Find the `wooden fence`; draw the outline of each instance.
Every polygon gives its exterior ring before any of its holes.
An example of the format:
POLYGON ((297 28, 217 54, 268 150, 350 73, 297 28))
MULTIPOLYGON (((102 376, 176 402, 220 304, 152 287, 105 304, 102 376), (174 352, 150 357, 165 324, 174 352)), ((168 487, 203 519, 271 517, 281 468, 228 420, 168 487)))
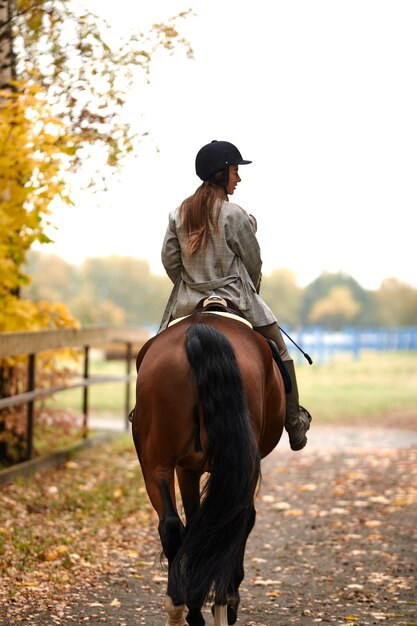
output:
POLYGON ((83 436, 86 437, 88 432, 89 385, 116 382, 125 383, 125 423, 128 428, 128 413, 131 407, 130 394, 130 382, 136 378, 136 373, 131 373, 131 363, 136 351, 149 339, 151 333, 145 329, 130 327, 117 327, 91 326, 77 329, 59 329, 30 332, 0 333, 0 358, 6 357, 27 356, 27 387, 25 392, 12 396, 0 398, 0 410, 8 407, 25 404, 27 408, 27 460, 31 459, 33 455, 34 415, 34 407, 37 399, 49 396, 72 388, 83 387, 83 436), (36 358, 39 353, 60 348, 82 348, 84 352, 83 375, 79 380, 68 385, 63 385, 42 389, 36 388, 36 358), (126 369, 124 375, 104 376, 89 376, 89 370, 90 348, 107 346, 115 344, 124 345, 126 369))

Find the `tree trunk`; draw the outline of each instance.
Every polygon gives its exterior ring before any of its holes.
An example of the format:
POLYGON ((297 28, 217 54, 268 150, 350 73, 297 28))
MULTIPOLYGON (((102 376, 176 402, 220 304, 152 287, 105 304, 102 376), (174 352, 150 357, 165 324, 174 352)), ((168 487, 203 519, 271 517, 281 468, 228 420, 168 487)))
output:
POLYGON ((4 89, 5 88, 10 87, 10 81, 16 79, 16 68, 15 57, 13 49, 12 22, 13 15, 15 14, 15 0, 0 0, 0 88, 4 89))
MULTIPOLYGON (((12 19, 15 9, 14 0, 0 0, 0 89, 12 89, 10 82, 16 78, 16 71, 15 56, 13 50, 12 27, 12 19)), ((8 461, 8 449, 7 440, 3 440, 2 435, 5 431, 4 419, 5 411, 0 411, 0 464, 8 461)), ((0 397, 5 397, 10 395, 10 370, 4 366, 0 368, 0 397)), ((7 185, 5 189, 0 189, 0 202, 6 199, 8 194, 7 185)))

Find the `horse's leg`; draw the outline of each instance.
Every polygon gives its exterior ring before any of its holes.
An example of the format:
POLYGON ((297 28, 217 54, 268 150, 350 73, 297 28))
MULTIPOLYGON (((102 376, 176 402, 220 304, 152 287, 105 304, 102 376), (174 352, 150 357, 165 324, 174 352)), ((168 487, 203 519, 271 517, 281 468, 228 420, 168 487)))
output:
MULTIPOLYGON (((227 622, 224 624, 232 625, 236 623, 240 599, 239 588, 244 578, 244 558, 247 539, 254 526, 256 515, 255 507, 253 505, 248 511, 246 523, 245 534, 243 537, 236 563, 236 567, 234 575, 234 579, 227 596, 227 622)), ((212 609, 213 616, 216 617, 216 608, 221 615, 220 608, 224 605, 218 604, 213 604, 212 609)), ((222 622, 218 622, 222 625, 222 622)))
POLYGON ((244 558, 247 539, 254 526, 256 515, 255 507, 252 506, 248 513, 246 528, 246 535, 242 543, 241 550, 237 564, 234 583, 233 586, 228 595, 227 602, 227 617, 229 625, 235 624, 237 620, 237 616, 240 599, 239 588, 244 578, 244 558))
MULTIPOLYGON (((200 505, 200 481, 202 472, 185 468, 178 466, 176 469, 178 480, 186 521, 186 528, 198 510, 200 505)), ((204 626, 205 621, 201 611, 202 606, 191 606, 187 605, 188 613, 186 619, 189 626, 204 626)))
POLYGON ((167 594, 164 600, 164 608, 167 613, 166 626, 186 626, 184 615, 185 606, 183 598, 179 597, 176 585, 171 576, 171 565, 183 540, 184 528, 175 506, 174 477, 174 470, 170 469, 165 472, 148 470, 143 472, 147 491, 152 504, 158 515, 159 519, 158 529, 163 551, 168 561, 168 577, 167 594))
POLYGON ((165 626, 186 626, 186 622, 184 620, 184 609, 185 605, 183 604, 176 606, 169 595, 166 595, 164 599, 164 608, 167 613, 167 620, 165 626))
POLYGON ((214 610, 214 626, 228 626, 227 609, 227 605, 217 605, 216 603, 214 610))
POLYGON ((168 615, 166 626, 185 626, 184 613, 185 605, 183 599, 179 597, 176 582, 172 579, 171 572, 171 566, 174 559, 183 540, 184 530, 184 526, 178 514, 175 504, 175 495, 173 491, 173 473, 172 471, 171 490, 166 481, 160 480, 160 488, 164 504, 164 514, 159 524, 158 529, 164 553, 168 560, 168 578, 167 593, 164 604, 164 607, 168 615))
POLYGON ((191 520, 198 510, 200 506, 200 480, 203 473, 199 470, 193 470, 177 466, 176 471, 185 515, 187 524, 189 524, 191 520))

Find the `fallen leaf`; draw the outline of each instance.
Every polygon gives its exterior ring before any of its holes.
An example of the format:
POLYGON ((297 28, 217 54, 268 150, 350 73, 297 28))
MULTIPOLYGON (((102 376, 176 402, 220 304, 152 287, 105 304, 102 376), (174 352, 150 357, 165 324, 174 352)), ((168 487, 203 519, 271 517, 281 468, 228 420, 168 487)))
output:
POLYGON ((384 496, 373 496, 369 498, 369 500, 371 503, 380 504, 388 504, 391 502, 384 496))
POLYGON ((282 593, 280 590, 276 589, 277 590, 270 591, 265 593, 266 596, 269 597, 277 597, 283 594, 282 593))
POLYGON ((301 509, 289 509, 284 512, 285 517, 286 516, 291 516, 296 517, 304 515, 304 511, 301 509))
POLYGON ((160 574, 155 574, 152 578, 153 581, 156 582, 166 583, 167 581, 167 576, 159 575, 160 574))
POLYGON ((331 515, 332 514, 343 515, 348 515, 349 513, 350 512, 346 509, 341 507, 335 507, 330 510, 331 515))
POLYGON ((264 586, 280 584, 280 581, 275 580, 271 579, 268 579, 256 578, 253 584, 256 586, 264 586))
POLYGON ((312 492, 316 490, 317 488, 318 487, 314 484, 303 484, 305 485, 300 485, 297 489, 298 491, 303 492, 312 492))
POLYGON ((54 561, 61 557, 62 555, 67 553, 69 549, 68 546, 64 545, 60 545, 60 546, 46 550, 42 553, 42 558, 46 561, 54 561))
POLYGON ((69 469, 77 469, 79 468, 79 464, 77 462, 73 461, 68 461, 65 465, 66 468, 69 469))
POLYGON ((129 548, 126 552, 129 557, 136 558, 140 555, 139 554, 136 550, 130 549, 129 548))
POLYGON ((290 509, 290 504, 286 502, 279 502, 274 504, 273 504, 271 508, 275 510, 282 511, 289 509, 290 509))

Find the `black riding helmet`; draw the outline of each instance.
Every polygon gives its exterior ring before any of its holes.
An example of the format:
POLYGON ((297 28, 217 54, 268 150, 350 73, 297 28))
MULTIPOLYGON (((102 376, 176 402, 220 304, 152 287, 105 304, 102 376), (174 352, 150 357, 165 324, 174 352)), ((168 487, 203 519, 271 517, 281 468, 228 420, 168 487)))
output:
POLYGON ((249 164, 253 161, 244 160, 238 149, 231 142, 214 140, 202 147, 197 154, 195 164, 196 173, 201 180, 211 182, 226 188, 228 183, 228 174, 230 165, 240 165, 249 164), (223 176, 221 180, 215 175, 223 171, 223 176))

